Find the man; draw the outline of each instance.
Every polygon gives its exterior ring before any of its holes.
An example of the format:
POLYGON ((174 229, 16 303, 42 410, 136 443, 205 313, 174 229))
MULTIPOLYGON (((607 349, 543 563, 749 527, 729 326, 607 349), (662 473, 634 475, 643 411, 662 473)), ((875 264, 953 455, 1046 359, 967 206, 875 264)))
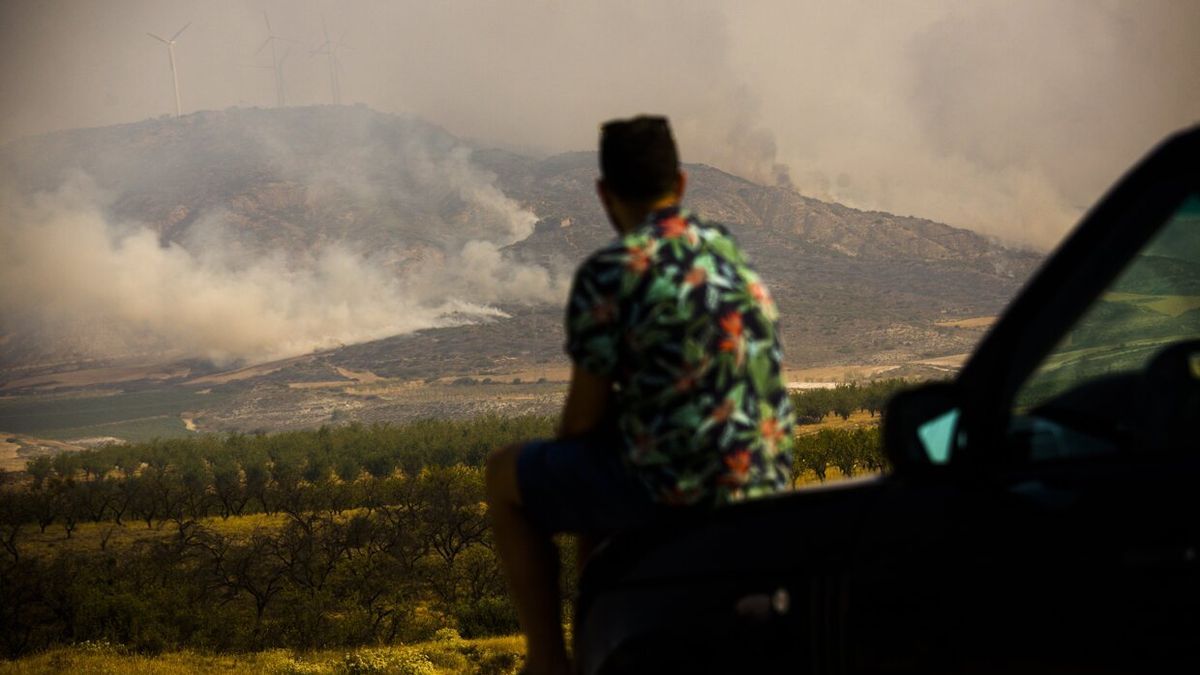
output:
POLYGON ((782 490, 790 483, 791 408, 781 376, 775 304, 727 231, 680 207, 686 183, 666 118, 642 117, 605 123, 601 135, 599 197, 618 237, 585 260, 576 273, 567 308, 567 349, 574 366, 557 440, 518 444, 495 451, 487 458, 486 485, 498 553, 508 578, 527 645, 527 670, 531 673, 569 673, 561 627, 557 553, 550 535, 564 531, 583 535, 584 541, 628 527, 647 524, 669 507, 709 507, 782 490))

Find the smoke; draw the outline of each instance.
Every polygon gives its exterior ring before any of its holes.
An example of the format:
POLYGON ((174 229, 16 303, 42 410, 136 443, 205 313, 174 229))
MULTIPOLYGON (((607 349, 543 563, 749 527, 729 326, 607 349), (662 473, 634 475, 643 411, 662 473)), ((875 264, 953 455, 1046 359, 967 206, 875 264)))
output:
POLYGON ((987 225, 1003 233, 1002 224, 1016 229, 1016 237, 1048 246, 1062 233, 1058 224, 1074 220, 1125 168, 1169 132, 1200 119, 1200 79, 1194 75, 1200 60, 1200 5, 1159 0, 1139 2, 1088 1, 1010 3, 992 0, 959 6, 918 36, 910 51, 917 72, 912 87, 920 129, 935 154, 965 160, 988 183, 997 184, 1015 206, 987 225))
MULTIPOLYGON (((426 117, 462 137, 535 154, 594 148, 599 121, 644 112, 667 113, 674 122, 684 161, 706 163, 768 184, 791 184, 804 194, 864 208, 928 217, 1042 249, 1051 246, 1128 166, 1167 133, 1193 123, 1199 114, 1200 4, 1167 0, 981 0, 969 3, 939 0, 765 2, 592 0, 574 2, 366 1, 348 3, 222 0, 200 4, 173 0, 116 0, 104 3, 0 3, 0 87, 6 94, 0 116, 0 141, 54 129, 111 124, 169 113, 174 104, 165 50, 144 32, 170 33, 191 20, 176 48, 184 111, 273 104, 275 93, 268 52, 254 52, 266 37, 262 11, 268 11, 276 34, 296 40, 282 68, 290 106, 330 102, 329 61, 308 54, 323 39, 322 18, 345 45, 338 74, 342 101, 426 117)), ((352 161, 313 186, 356 190, 371 183, 354 179, 352 161)), ((504 202, 476 176, 461 199, 479 204, 504 202)), ((510 242, 529 227, 527 218, 508 221, 510 242)), ((463 240, 447 256, 462 253, 463 240)))
MULTIPOLYGON (((487 303, 559 301, 564 291, 545 269, 520 265, 506 259, 496 241, 476 240, 415 265, 399 266, 387 254, 361 250, 354 241, 332 242, 295 254, 257 250, 241 241, 223 213, 208 214, 189 230, 186 245, 160 242, 159 233, 148 225, 111 219, 113 196, 79 173, 56 191, 28 196, 5 190, 0 240, 0 333, 33 336, 62 352, 111 357, 123 355, 206 358, 219 364, 277 358, 434 327, 450 326, 504 316, 503 312, 487 303)), ((530 231, 536 218, 464 168, 463 157, 453 154, 446 165, 429 163, 420 170, 425 177, 438 166, 474 176, 475 182, 463 180, 456 187, 477 211, 505 223, 496 236, 503 243, 530 231)))
POLYGON ((730 15, 732 67, 759 96, 759 124, 774 131, 780 162, 790 166, 793 184, 805 194, 858 207, 926 217, 996 236, 1005 241, 1044 249, 1051 248, 1121 174, 1168 133, 1200 120, 1200 79, 1194 75, 1200 59, 1200 4, 1179 2, 988 0, 969 2, 873 2, 850 0, 839 3, 747 4, 730 15))

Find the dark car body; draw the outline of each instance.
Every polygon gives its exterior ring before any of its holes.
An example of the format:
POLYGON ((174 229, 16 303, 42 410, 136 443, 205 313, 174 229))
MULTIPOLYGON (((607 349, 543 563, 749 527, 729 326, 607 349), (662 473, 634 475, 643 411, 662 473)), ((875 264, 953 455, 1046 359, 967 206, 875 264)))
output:
POLYGON ((1017 672, 1200 672, 1200 127, 1171 137, 1121 180, 1048 260, 1001 317, 953 382, 933 384, 896 396, 885 417, 883 443, 894 470, 883 476, 839 483, 680 518, 613 538, 588 564, 580 583, 575 622, 575 651, 582 672, 782 672, 837 673, 1017 672))

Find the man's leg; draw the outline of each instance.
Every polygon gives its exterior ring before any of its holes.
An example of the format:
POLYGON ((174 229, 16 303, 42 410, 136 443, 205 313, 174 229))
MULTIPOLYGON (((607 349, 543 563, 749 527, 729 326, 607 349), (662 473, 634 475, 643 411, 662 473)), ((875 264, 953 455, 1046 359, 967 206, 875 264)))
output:
POLYGON ((527 646, 526 668, 529 673, 570 673, 570 668, 565 649, 561 623, 558 552, 550 537, 534 528, 522 510, 517 474, 517 461, 521 445, 512 445, 493 451, 487 458, 485 478, 487 497, 497 551, 511 590, 527 646))

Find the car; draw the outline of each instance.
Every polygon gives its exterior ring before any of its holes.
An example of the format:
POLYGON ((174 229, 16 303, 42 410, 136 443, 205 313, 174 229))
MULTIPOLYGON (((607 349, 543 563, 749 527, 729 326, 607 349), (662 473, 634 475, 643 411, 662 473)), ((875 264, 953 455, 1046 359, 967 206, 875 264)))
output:
POLYGON ((884 416, 882 436, 890 472, 673 518, 604 542, 582 571, 574 616, 574 650, 581 673, 670 672, 916 673, 951 672, 1200 672, 1200 126, 1171 136, 1118 182, 1032 277, 952 381, 926 384, 894 396, 884 416))

